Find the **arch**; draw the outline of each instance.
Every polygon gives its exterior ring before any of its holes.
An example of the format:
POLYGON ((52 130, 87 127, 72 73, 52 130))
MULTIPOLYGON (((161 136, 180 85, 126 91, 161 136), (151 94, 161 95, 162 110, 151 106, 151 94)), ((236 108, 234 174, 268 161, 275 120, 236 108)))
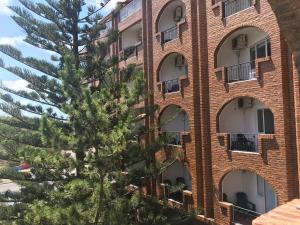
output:
MULTIPOLYGON (((223 174, 220 178, 218 182, 218 186, 221 187, 223 181, 226 176, 227 175, 232 172, 235 171, 248 171, 254 173, 258 175, 268 182, 273 188, 276 194, 278 195, 278 191, 274 188, 274 186, 270 180, 268 179, 270 178, 265 177, 263 173, 261 171, 257 171, 254 169, 248 167, 240 166, 239 167, 229 168, 226 169, 223 174)), ((221 189, 222 188, 218 189, 221 190, 221 189)))
POLYGON ((218 66, 218 55, 220 51, 221 48, 228 38, 229 38, 234 34, 245 29, 250 28, 257 29, 259 31, 265 33, 270 39, 270 35, 268 31, 266 31, 266 29, 260 26, 256 26, 251 24, 244 24, 237 27, 236 27, 233 29, 231 31, 221 38, 221 40, 215 49, 214 54, 214 67, 217 68, 218 66))
POLYGON ((119 37, 120 47, 124 50, 128 48, 131 48, 136 46, 136 44, 140 42, 142 37, 141 35, 142 33, 142 24, 141 20, 139 20, 125 29, 123 29, 120 33, 120 39, 119 37))
MULTIPOLYGON (((160 82, 161 80, 160 78, 161 70, 163 66, 166 61, 167 60, 171 57, 174 56, 174 57, 178 56, 182 56, 184 59, 184 65, 186 68, 185 75, 189 75, 187 73, 188 62, 186 58, 183 53, 177 52, 171 52, 167 54, 162 58, 162 59, 159 64, 157 68, 156 74, 156 78, 157 82, 160 82)), ((182 73, 181 75, 183 75, 182 73)))
POLYGON ((227 201, 238 205, 238 198, 237 193, 245 193, 253 209, 251 210, 260 213, 264 213, 276 207, 278 203, 278 194, 271 182, 262 175, 261 173, 251 169, 239 167, 240 168, 232 168, 227 170, 223 175, 219 181, 218 184, 220 192, 219 197, 219 201, 227 201))
POLYGON ((179 160, 175 160, 172 164, 167 167, 162 173, 162 178, 164 183, 172 183, 170 184, 175 185, 176 183, 176 178, 181 177, 183 177, 188 190, 191 191, 192 191, 192 176, 189 170, 189 168, 180 161, 179 160), (170 180, 168 181, 166 182, 166 180, 170 180))
MULTIPOLYGON (((249 94, 246 95, 238 95, 234 96, 228 100, 224 101, 218 109, 217 111, 216 118, 216 129, 217 133, 222 133, 221 129, 220 128, 220 116, 223 111, 229 104, 234 102, 236 100, 242 98, 248 98, 252 99, 257 102, 265 106, 263 107, 266 108, 270 110, 274 117, 274 113, 272 109, 266 101, 258 99, 257 96, 249 94)), ((261 108, 263 108, 262 106, 261 108)))
POLYGON ((157 16, 155 23, 155 31, 156 33, 160 32, 159 27, 159 23, 162 16, 165 11, 170 5, 178 3, 181 3, 181 6, 183 6, 183 15, 186 15, 186 6, 184 2, 180 0, 171 0, 169 1, 164 5, 163 6, 160 10, 157 16))
MULTIPOLYGON (((165 131, 164 128, 169 128, 169 131, 179 131, 177 132, 184 131, 189 131, 189 118, 187 113, 181 106, 173 104, 172 104, 164 107, 159 114, 158 121, 158 123, 160 131, 165 131), (164 120, 164 113, 168 113, 169 117, 168 120, 164 121, 166 124, 170 124, 170 122, 176 121, 177 117, 176 112, 176 111, 184 114, 184 118, 185 120, 182 124, 178 124, 179 121, 177 121, 177 126, 163 127, 162 124, 163 126, 162 120, 164 120), (183 129, 179 130, 179 128, 182 128, 183 126, 183 129), (174 128, 176 130, 171 130, 174 128), (174 111, 171 110, 173 109, 174 111), (175 117, 172 117, 173 116, 175 117)), ((179 117, 182 118, 182 117, 183 116, 179 117)))

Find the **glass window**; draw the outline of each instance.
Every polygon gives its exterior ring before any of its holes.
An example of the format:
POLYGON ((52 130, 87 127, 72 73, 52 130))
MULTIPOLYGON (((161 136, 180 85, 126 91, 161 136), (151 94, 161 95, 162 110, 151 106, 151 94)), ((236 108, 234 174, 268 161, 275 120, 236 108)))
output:
POLYGON ((267 55, 270 56, 271 56, 271 43, 269 38, 267 41, 267 55))
POLYGON ((251 69, 254 70, 255 68, 256 53, 256 49, 257 48, 253 47, 251 48, 250 49, 250 61, 251 69))
POLYGON ((250 48, 250 61, 254 61, 256 58, 256 51, 255 47, 251 47, 253 48, 250 48))
POLYGON ((250 60, 253 61, 259 58, 263 58, 267 56, 271 56, 271 44, 269 39, 264 39, 266 40, 261 41, 251 48, 250 49, 250 60))
POLYGON ((257 193, 258 195, 263 197, 265 193, 265 190, 264 179, 258 175, 257 176, 257 193))
POLYGON ((264 128, 263 115, 263 111, 264 110, 261 109, 257 110, 258 122, 258 132, 260 133, 264 133, 264 128))
POLYGON ((270 109, 265 109, 264 112, 264 116, 265 130, 265 134, 273 134, 274 132, 274 119, 273 114, 270 109))
POLYGON ((259 109, 258 111, 257 109, 258 127, 258 131, 259 133, 268 134, 274 134, 274 118, 273 114, 270 109, 259 109))
POLYGON ((265 40, 264 42, 259 44, 256 46, 257 52, 257 58, 261 58, 266 57, 266 45, 265 40))

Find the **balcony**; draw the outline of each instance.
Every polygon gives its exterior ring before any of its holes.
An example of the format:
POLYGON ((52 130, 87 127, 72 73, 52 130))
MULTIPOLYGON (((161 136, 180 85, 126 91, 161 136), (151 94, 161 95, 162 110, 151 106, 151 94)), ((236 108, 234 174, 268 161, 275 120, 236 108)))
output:
POLYGON ((180 90, 179 81, 179 80, 177 77, 176 79, 165 81, 163 81, 164 91, 164 93, 168 93, 177 92, 180 90))
POLYGON ((240 151, 253 152, 257 152, 258 150, 258 135, 256 134, 232 134, 231 132, 230 137, 230 146, 229 150, 234 151, 240 151))
POLYGON ((239 12, 248 8, 252 6, 253 4, 253 0, 225 0, 223 4, 224 4, 224 17, 227 17, 239 12))
POLYGON ((272 112, 261 102, 253 98, 245 97, 241 97, 233 100, 226 105, 222 110, 219 116, 219 132, 222 133, 228 134, 229 142, 226 146, 228 151, 253 152, 259 152, 259 136, 263 134, 274 134, 274 117, 272 112))
POLYGON ((269 38, 267 34, 263 31, 257 28, 253 27, 243 28, 237 31, 232 34, 226 39, 223 42, 217 53, 216 62, 216 74, 221 73, 225 83, 233 83, 242 81, 246 81, 258 79, 260 77, 259 70, 260 63, 270 60, 271 52, 271 43, 269 38))
POLYGON ((125 20, 136 12, 140 10, 141 10, 142 6, 142 0, 132 0, 130 3, 123 7, 120 11, 120 22, 126 21, 125 20))
POLYGON ((162 174, 161 193, 162 193, 161 197, 169 200, 169 204, 174 206, 176 207, 177 206, 187 208, 191 208, 187 205, 191 203, 190 199, 192 196, 192 181, 191 176, 188 170, 185 165, 183 165, 181 161, 176 161, 169 165, 166 169, 162 174))
POLYGON ((163 44, 164 44, 177 38, 178 38, 178 30, 177 26, 173 26, 175 27, 168 28, 168 29, 164 31, 163 30, 161 35, 162 43, 163 44))
POLYGON ((226 175, 222 181, 222 201, 229 203, 233 206, 232 215, 226 215, 232 217, 232 223, 235 224, 251 225, 253 220, 258 216, 271 210, 277 206, 277 197, 274 190, 270 184, 263 178, 255 173, 245 170, 238 170, 230 172, 226 175))
POLYGON ((234 82, 251 80, 256 78, 256 74, 255 61, 251 62, 248 62, 237 65, 230 66, 226 68, 226 78, 228 83, 232 83, 234 82))
POLYGON ((183 136, 187 135, 189 131, 189 125, 188 116, 184 110, 183 110, 179 107, 175 105, 171 105, 166 108, 163 112, 160 117, 160 127, 161 133, 163 133, 167 138, 169 147, 170 146, 182 146, 184 143, 183 136))
POLYGON ((169 94, 178 92, 182 90, 184 80, 186 80, 188 71, 187 70, 187 64, 185 58, 181 55, 176 53, 172 53, 165 58, 161 64, 159 71, 158 80, 158 88, 162 93, 163 94, 169 94))
POLYGON ((169 132, 165 132, 166 137, 167 135, 168 140, 168 144, 171 145, 177 146, 181 146, 182 144, 181 132, 177 132, 167 131, 169 132))
POLYGON ((133 57, 142 58, 142 54, 141 51, 143 50, 142 39, 142 23, 140 22, 136 24, 125 30, 121 33, 119 41, 120 53, 121 59, 122 57, 125 61, 126 60, 133 57))
POLYGON ((142 50, 143 52, 143 47, 141 42, 137 43, 136 45, 132 46, 126 48, 121 51, 120 52, 120 57, 125 60, 127 60, 133 58, 141 58, 143 57, 142 50))
POLYGON ((185 21, 186 13, 186 9, 185 5, 182 1, 178 0, 173 0, 175 1, 170 1, 170 2, 158 18, 156 24, 156 28, 157 36, 161 35, 160 36, 161 45, 162 44, 164 44, 173 40, 177 39, 179 36, 180 31, 180 27, 185 21))

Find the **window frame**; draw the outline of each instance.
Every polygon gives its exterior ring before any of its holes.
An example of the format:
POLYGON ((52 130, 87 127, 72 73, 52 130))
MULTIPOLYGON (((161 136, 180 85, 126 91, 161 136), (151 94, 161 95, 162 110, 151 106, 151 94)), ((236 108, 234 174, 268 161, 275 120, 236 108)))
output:
POLYGON ((274 134, 275 132, 274 114, 272 112, 269 108, 258 108, 257 111, 257 129, 259 134, 266 134, 266 127, 265 120, 266 122, 265 117, 265 111, 268 110, 272 113, 273 117, 273 133, 270 134, 274 134), (262 127, 263 131, 261 132, 259 129, 259 123, 258 125, 259 121, 258 114, 259 111, 262 111, 262 127))
POLYGON ((256 174, 257 188, 257 195, 261 197, 265 197, 265 181, 261 176, 257 175, 256 174))
POLYGON ((256 61, 254 60, 258 59, 257 54, 257 49, 258 45, 264 44, 265 50, 265 56, 259 58, 262 58, 267 57, 272 55, 271 46, 271 41, 269 37, 267 37, 257 42, 250 46, 250 52, 249 50, 250 56, 250 61, 256 61), (251 59, 251 53, 252 49, 254 49, 255 55, 255 59, 251 59), (270 43, 270 51, 269 53, 269 49, 268 47, 270 43))

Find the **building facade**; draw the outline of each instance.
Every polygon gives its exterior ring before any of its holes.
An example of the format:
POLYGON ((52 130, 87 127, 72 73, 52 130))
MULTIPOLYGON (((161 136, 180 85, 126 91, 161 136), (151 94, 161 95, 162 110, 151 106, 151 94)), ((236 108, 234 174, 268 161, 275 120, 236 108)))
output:
POLYGON ((166 169, 164 173, 149 185, 148 190, 152 195, 169 197, 170 207, 181 207, 185 210, 203 209, 194 224, 213 224, 228 225, 234 223, 249 224, 258 216, 299 196, 299 174, 298 170, 300 139, 299 106, 300 108, 299 78, 293 62, 293 57, 280 30, 275 16, 267 0, 134 0, 123 2, 117 16, 107 17, 107 28, 117 28, 120 32, 119 42, 111 46, 111 54, 120 56, 120 70, 133 62, 137 67, 144 68, 146 87, 151 95, 138 106, 159 105, 157 114, 145 119, 145 126, 154 130, 145 140, 149 144, 160 135, 168 135, 170 140, 169 147, 158 153, 155 157, 164 161, 170 153, 178 153, 182 156, 166 169), (168 186, 177 184, 185 184, 182 193, 168 194, 168 186))

